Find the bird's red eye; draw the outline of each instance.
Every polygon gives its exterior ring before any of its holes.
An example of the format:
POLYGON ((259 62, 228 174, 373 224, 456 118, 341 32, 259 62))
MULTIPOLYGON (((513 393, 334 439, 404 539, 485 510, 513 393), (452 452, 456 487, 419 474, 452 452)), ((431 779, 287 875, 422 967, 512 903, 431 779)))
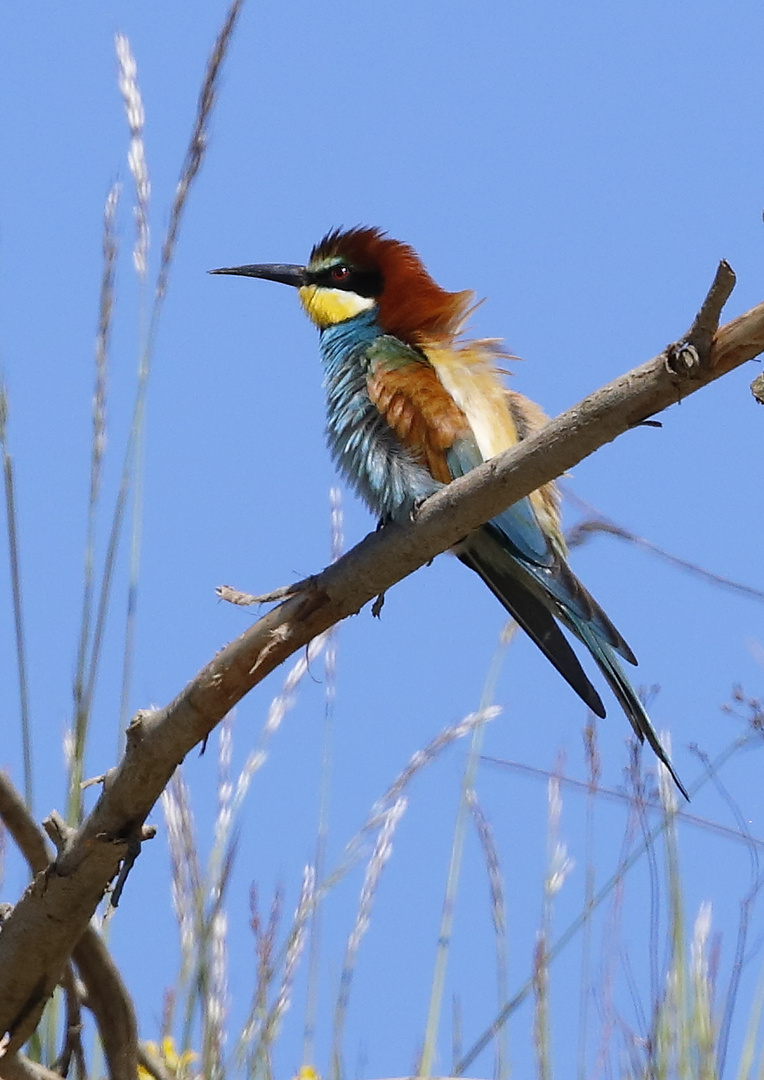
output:
POLYGON ((349 269, 346 265, 340 264, 333 267, 331 271, 331 277, 333 281, 341 282, 347 279, 351 273, 349 269))

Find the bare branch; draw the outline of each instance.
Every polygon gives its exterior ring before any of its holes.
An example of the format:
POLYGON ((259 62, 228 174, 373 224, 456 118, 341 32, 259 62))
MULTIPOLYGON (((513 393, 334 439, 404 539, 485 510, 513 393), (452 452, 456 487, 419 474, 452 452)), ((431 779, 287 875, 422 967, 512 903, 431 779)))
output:
MULTIPOLYGON (((73 951, 73 959, 86 992, 85 1003, 95 1018, 111 1080, 134 1080, 137 1073, 137 1023, 130 996, 102 939, 92 926, 86 925, 73 951)), ((0 816, 34 873, 42 876, 51 861, 43 831, 34 822, 23 800, 4 772, 0 771, 0 816)), ((55 812, 49 823, 57 844, 65 845, 67 837, 74 833, 55 812)), ((37 1006, 44 1006, 44 998, 37 1006)))
POLYGON ((734 272, 726 261, 722 260, 719 265, 712 285, 687 335, 687 341, 693 345, 702 357, 707 357, 715 334, 718 328, 722 310, 733 290, 736 280, 734 272))
POLYGON ((138 1053, 137 1022, 131 998, 118 970, 101 937, 93 927, 89 925, 74 949, 73 958, 80 977, 86 988, 84 1003, 95 1019, 107 1064, 110 1080, 134 1080, 137 1075, 138 1053))
POLYGON ((82 1042, 82 1028, 81 997, 71 964, 66 965, 61 983, 65 997, 65 1024, 62 1050, 54 1064, 56 1070, 66 1077, 70 1074, 72 1061, 75 1062, 77 1076, 85 1077, 87 1073, 82 1042))
POLYGON ((0 817, 11 836, 26 859, 33 872, 43 871, 50 861, 50 855, 44 834, 32 818, 24 800, 14 786, 6 773, 0 769, 0 817))
POLYGON ((0 1059, 3 1080, 63 1080, 62 1074, 50 1070, 38 1063, 33 1061, 22 1054, 13 1053, 0 1059))
MULTIPOLYGON (((710 347, 685 338, 697 353, 697 362, 672 370, 670 360, 682 349, 672 348, 591 395, 512 449, 443 488, 422 506, 415 521, 388 526, 372 534, 314 579, 311 588, 290 598, 265 615, 215 657, 165 709, 137 714, 129 727, 126 753, 119 766, 108 774, 96 807, 52 865, 35 879, 5 923, 0 938, 0 1031, 12 1033, 11 1050, 19 1047, 33 1030, 36 1011, 52 990, 67 959, 145 819, 177 765, 192 748, 204 739, 237 701, 285 659, 317 635, 366 604, 509 505, 568 470, 605 443, 764 351, 764 308, 764 303, 717 330, 710 347)), ((705 334, 728 276, 722 272, 696 322, 705 334)))

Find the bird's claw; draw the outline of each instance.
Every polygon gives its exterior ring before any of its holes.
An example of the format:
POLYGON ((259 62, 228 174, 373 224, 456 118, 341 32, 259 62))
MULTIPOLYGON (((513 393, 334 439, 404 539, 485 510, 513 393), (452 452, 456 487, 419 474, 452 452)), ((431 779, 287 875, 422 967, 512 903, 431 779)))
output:
POLYGON ((414 501, 410 513, 410 520, 415 521, 421 508, 430 496, 426 495, 416 498, 414 501))

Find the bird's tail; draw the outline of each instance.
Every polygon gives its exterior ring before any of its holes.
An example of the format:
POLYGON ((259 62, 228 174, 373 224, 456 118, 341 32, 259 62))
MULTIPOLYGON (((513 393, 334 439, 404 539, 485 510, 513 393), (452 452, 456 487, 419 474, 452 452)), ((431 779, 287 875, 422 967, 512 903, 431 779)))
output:
MULTIPOLYGON (((604 718, 605 710, 599 695, 583 670, 577 656, 555 620, 560 620, 588 649, 626 715, 640 743, 646 739, 658 758, 666 767, 683 796, 690 799, 661 744, 644 707, 630 683, 616 656, 612 643, 604 638, 599 623, 603 618, 608 628, 613 626, 593 599, 586 594, 599 618, 586 621, 576 610, 561 601, 558 590, 556 595, 550 592, 547 580, 539 580, 534 574, 534 569, 509 553, 489 527, 481 529, 467 537, 455 550, 458 557, 481 577, 508 611, 528 634, 562 676, 596 715, 604 718)), ((585 592, 566 565, 565 574, 585 592)))
POLYGON ((599 695, 583 670, 577 656, 555 620, 548 606, 522 581, 520 564, 505 550, 491 533, 480 531, 462 542, 455 550, 460 560, 479 575, 503 605, 532 639, 562 676, 596 715, 605 718, 606 712, 599 695))
POLYGON ((647 741, 653 751, 669 772, 677 787, 686 800, 689 801, 689 794, 677 774, 654 729, 644 706, 631 684, 612 648, 608 644, 601 641, 591 627, 577 619, 573 620, 563 619, 565 623, 587 647, 623 710, 640 742, 647 741))

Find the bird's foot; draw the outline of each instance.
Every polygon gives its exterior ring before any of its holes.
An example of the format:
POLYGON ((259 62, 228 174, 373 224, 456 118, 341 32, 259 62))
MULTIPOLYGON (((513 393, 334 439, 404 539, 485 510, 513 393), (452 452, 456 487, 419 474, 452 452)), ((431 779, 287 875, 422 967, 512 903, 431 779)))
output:
POLYGON ((425 495, 414 500, 409 516, 411 521, 415 521, 421 508, 430 496, 431 495, 425 495))

